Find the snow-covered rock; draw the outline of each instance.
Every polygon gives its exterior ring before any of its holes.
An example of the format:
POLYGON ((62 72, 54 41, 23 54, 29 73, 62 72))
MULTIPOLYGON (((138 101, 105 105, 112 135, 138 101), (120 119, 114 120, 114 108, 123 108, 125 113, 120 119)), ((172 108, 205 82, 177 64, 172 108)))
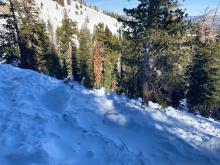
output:
POLYGON ((107 94, 104 89, 98 90, 88 90, 74 82, 74 89, 60 81, 50 77, 28 70, 23 70, 7 65, 0 64, 0 71, 0 165, 7 165, 94 165, 180 165, 220 165, 220 123, 184 112, 178 111, 172 108, 163 109, 157 104, 151 103, 148 109, 140 109, 140 100, 131 100, 126 97, 121 97, 114 94, 107 94))

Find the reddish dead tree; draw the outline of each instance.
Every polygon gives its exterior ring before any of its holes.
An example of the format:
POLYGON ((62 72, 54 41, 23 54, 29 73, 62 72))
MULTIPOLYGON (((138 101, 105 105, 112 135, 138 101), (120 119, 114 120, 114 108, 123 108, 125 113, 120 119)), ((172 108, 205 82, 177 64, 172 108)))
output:
POLYGON ((100 51, 100 47, 98 43, 96 41, 96 43, 93 54, 93 64, 94 72, 95 82, 95 86, 96 88, 100 88, 102 84, 102 65, 100 51))
POLYGON ((116 92, 118 88, 118 83, 114 80, 112 83, 111 90, 112 88, 112 92, 116 92))

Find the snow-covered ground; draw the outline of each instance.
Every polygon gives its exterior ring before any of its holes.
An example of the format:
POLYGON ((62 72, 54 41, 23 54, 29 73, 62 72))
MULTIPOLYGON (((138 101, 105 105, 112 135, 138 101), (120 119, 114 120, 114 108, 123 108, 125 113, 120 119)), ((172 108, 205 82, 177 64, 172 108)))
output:
POLYGON ((151 103, 150 107, 144 110, 140 108, 140 100, 131 100, 125 97, 120 97, 114 94, 106 94, 104 90, 90 91, 75 83, 73 89, 63 82, 29 70, 23 70, 7 65, 0 65, 0 164, 3 165, 220 165, 220 123, 197 116, 175 110, 171 108, 161 109, 158 105, 151 103))
POLYGON ((67 0, 63 1, 65 2, 64 7, 60 5, 56 2, 52 0, 35 0, 40 12, 40 17, 46 22, 50 21, 54 28, 55 29, 62 24, 62 20, 64 16, 64 10, 66 10, 69 18, 77 22, 78 28, 81 29, 82 25, 85 24, 87 17, 89 22, 87 22, 88 27, 92 33, 94 29, 94 26, 98 24, 98 23, 102 23, 108 26, 112 33, 117 34, 117 32, 120 26, 121 26, 119 22, 114 18, 102 13, 101 11, 97 11, 86 6, 82 5, 80 5, 80 3, 73 0, 70 0, 70 5, 67 4, 67 0))

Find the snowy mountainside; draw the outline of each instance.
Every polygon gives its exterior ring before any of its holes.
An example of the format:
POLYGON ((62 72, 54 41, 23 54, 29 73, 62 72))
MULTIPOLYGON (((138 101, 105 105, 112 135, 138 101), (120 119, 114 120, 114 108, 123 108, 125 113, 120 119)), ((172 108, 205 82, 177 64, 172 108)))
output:
MULTIPOLYGON (((214 26, 218 29, 216 30, 220 31, 220 13, 217 13, 214 18, 214 23, 215 21, 214 26)), ((187 20, 190 20, 195 23, 198 23, 202 17, 203 16, 189 16, 188 15, 187 20)), ((210 16, 213 17, 213 15, 210 16)))
POLYGON ((61 25, 62 20, 64 16, 64 9, 66 9, 69 18, 77 22, 79 30, 88 18, 88 27, 92 33, 94 29, 94 26, 98 24, 99 23, 103 23, 108 26, 112 33, 117 34, 117 30, 119 29, 120 25, 120 24, 116 19, 109 16, 105 14, 100 11, 97 11, 84 5, 80 5, 80 3, 73 0, 70 0, 70 6, 69 3, 68 5, 66 0, 64 2, 64 7, 60 5, 56 2, 52 0, 35 0, 37 5, 40 10, 40 17, 46 22, 49 20, 54 27, 54 29, 61 25))
POLYGON ((163 109, 156 104, 151 103, 149 107, 145 109, 140 108, 141 100, 131 100, 125 97, 121 97, 114 94, 106 94, 104 89, 98 90, 88 90, 74 82, 74 89, 71 89, 69 85, 50 77, 28 70, 24 70, 7 65, 0 64, 0 161, 2 165, 89 165, 183 165, 220 165, 220 123, 184 112, 178 111, 172 108, 163 109))

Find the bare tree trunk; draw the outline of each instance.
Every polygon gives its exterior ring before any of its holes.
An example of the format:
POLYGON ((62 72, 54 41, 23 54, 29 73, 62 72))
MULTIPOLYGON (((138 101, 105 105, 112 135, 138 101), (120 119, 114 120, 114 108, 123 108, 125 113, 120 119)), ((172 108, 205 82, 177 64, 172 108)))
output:
POLYGON ((220 0, 219 0, 216 8, 213 16, 211 26, 210 28, 211 30, 214 25, 216 16, 217 16, 217 14, 220 4, 220 0))
POLYGON ((68 56, 68 59, 70 59, 68 63, 69 63, 68 65, 69 69, 68 67, 69 72, 68 70, 69 77, 70 76, 74 75, 73 74, 73 65, 72 61, 73 57, 73 51, 72 44, 73 43, 69 42, 68 56))
POLYGON ((15 27, 14 33, 15 45, 17 53, 16 51, 16 53, 20 59, 22 59, 21 55, 20 44, 19 46, 20 37, 19 30, 17 22, 17 17, 16 19, 14 4, 13 0, 9 0, 10 10, 14 21, 13 25, 14 23, 14 29, 15 27))
POLYGON ((142 106, 148 106, 149 102, 149 78, 150 72, 149 57, 149 48, 146 43, 145 45, 144 43, 144 56, 143 71, 143 87, 142 106))
POLYGON ((217 27, 215 23, 216 20, 215 19, 217 15, 218 10, 220 5, 220 0, 219 0, 217 6, 213 15, 214 16, 210 15, 211 12, 206 11, 209 9, 206 9, 204 14, 202 18, 200 20, 199 27, 200 25, 199 37, 200 41, 204 43, 209 43, 211 41, 215 41, 217 36, 217 27))
POLYGON ((95 48, 93 54, 93 65, 94 69, 95 83, 96 88, 100 88, 102 84, 102 64, 100 54, 100 50, 99 43, 96 42, 95 48))

